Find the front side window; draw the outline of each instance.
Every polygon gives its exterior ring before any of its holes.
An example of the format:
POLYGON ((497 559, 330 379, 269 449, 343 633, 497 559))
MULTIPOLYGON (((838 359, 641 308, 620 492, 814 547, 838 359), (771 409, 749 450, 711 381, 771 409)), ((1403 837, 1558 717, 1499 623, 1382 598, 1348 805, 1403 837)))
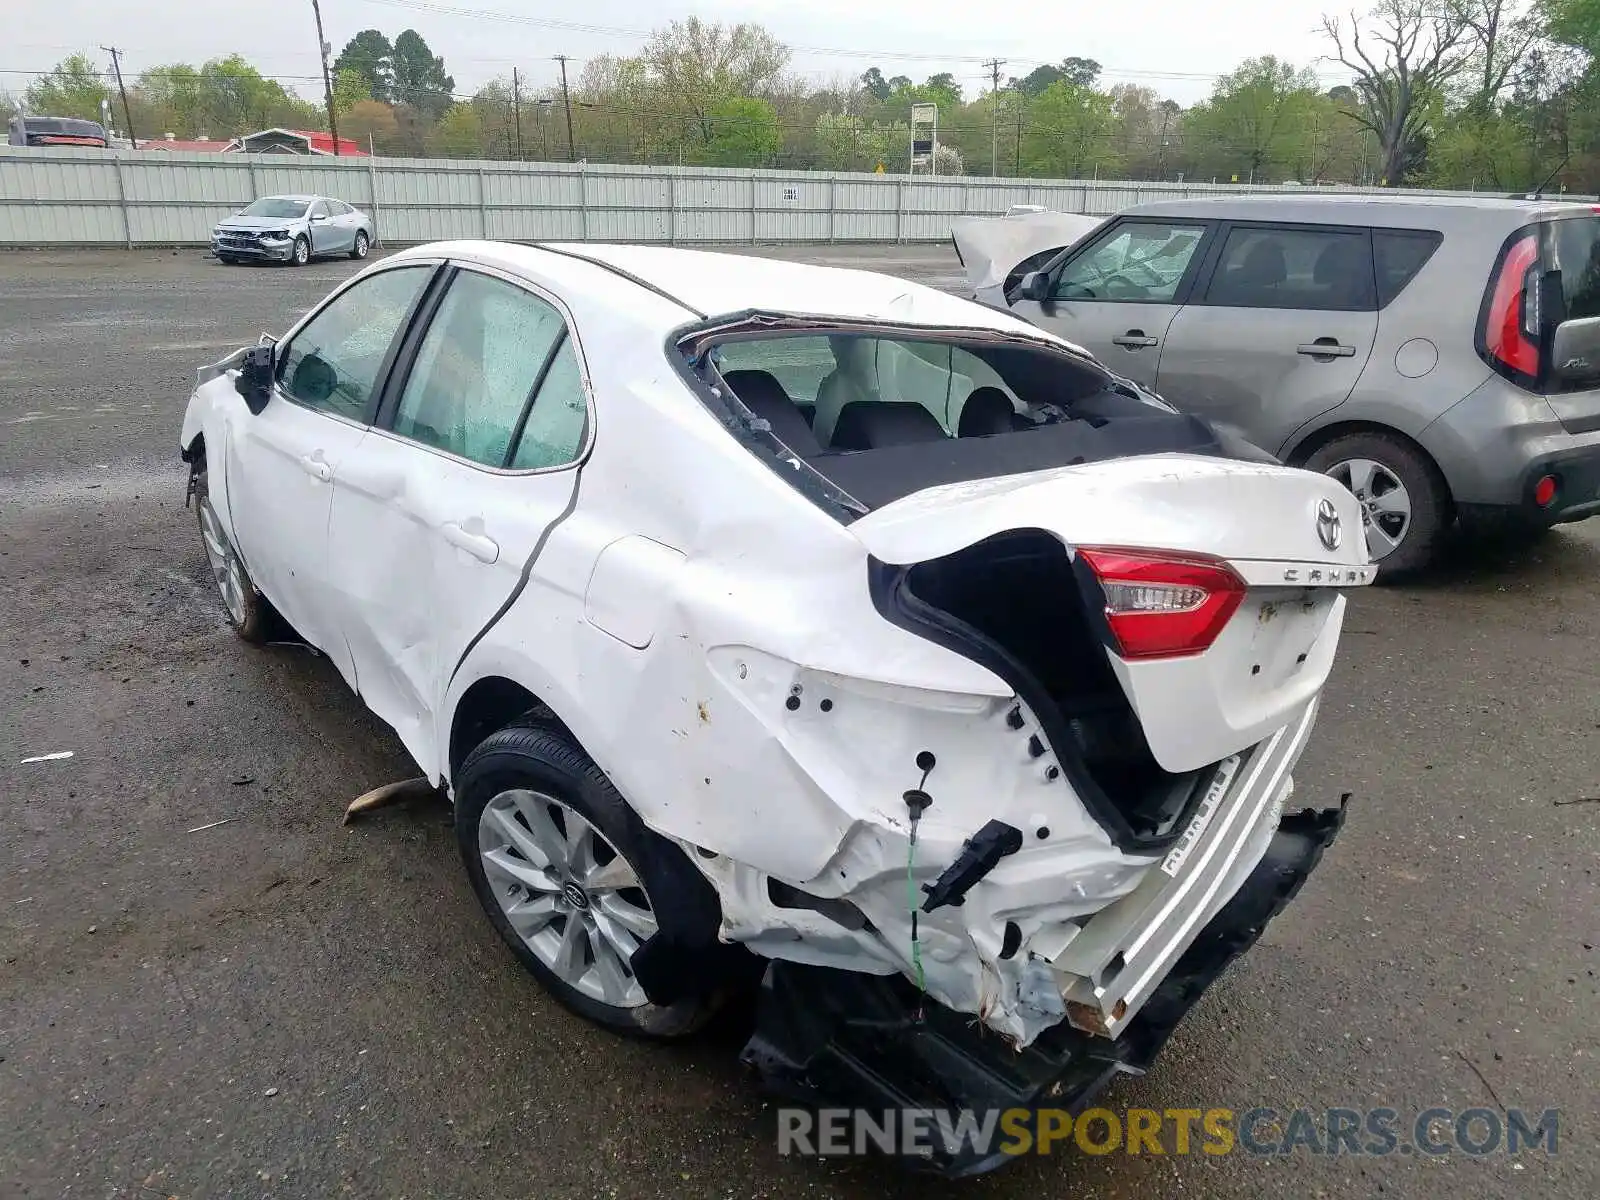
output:
POLYGON ((302 405, 362 422, 370 419, 369 408, 384 361, 390 347, 434 269, 430 264, 387 269, 360 281, 337 296, 292 337, 279 353, 278 382, 283 392, 302 405))
MULTIPOLYGON (((494 467, 508 466, 509 451, 540 383, 582 398, 582 387, 574 385, 576 361, 567 347, 573 370, 569 375, 558 352, 567 339, 560 311, 533 294, 493 276, 465 270, 455 278, 425 336, 399 402, 393 424, 395 433, 477 463, 494 467)), ((551 466, 564 450, 574 457, 578 449, 555 437, 544 452, 525 448, 518 455, 541 460, 509 463, 515 466, 551 466)), ((548 432, 546 406, 535 402, 527 418, 524 439, 543 437, 548 432)))
POLYGON ((1372 253, 1366 233, 1357 231, 1279 227, 1236 227, 1230 231, 1214 274, 1206 290, 1205 303, 1214 306, 1332 311, 1364 311, 1374 308, 1375 284, 1372 253))
POLYGON ((1129 221, 1115 226, 1066 264, 1056 280, 1053 299, 1171 303, 1205 233, 1204 225, 1167 222, 1129 221))

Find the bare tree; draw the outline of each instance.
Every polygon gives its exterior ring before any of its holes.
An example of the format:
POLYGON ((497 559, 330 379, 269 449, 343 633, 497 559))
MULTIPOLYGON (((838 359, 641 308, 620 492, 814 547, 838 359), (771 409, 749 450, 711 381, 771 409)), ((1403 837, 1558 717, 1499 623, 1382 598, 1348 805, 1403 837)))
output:
POLYGON ((1472 45, 1477 86, 1469 102, 1469 108, 1485 113, 1505 88, 1513 75, 1540 39, 1541 27, 1532 11, 1518 12, 1511 0, 1458 0, 1460 17, 1466 26, 1472 45))
POLYGON ((1387 186, 1399 186, 1417 164, 1426 135, 1426 103, 1471 63, 1470 29, 1456 0, 1383 0, 1364 21, 1352 12, 1347 31, 1338 17, 1324 16, 1324 30, 1334 44, 1338 61, 1355 73, 1353 86, 1360 102, 1351 115, 1377 136, 1383 156, 1383 177, 1387 186))

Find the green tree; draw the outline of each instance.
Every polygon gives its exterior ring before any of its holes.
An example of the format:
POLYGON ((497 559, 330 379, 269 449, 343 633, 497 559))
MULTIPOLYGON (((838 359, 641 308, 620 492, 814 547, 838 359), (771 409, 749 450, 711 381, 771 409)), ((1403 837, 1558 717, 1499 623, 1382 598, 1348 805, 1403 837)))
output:
POLYGON ((477 109, 471 103, 453 103, 440 118, 429 136, 430 147, 434 153, 446 158, 477 158, 485 155, 483 122, 477 109))
POLYGON ((860 82, 864 90, 875 99, 880 102, 887 101, 893 90, 892 86, 885 78, 879 68, 874 66, 869 69, 861 75, 860 82))
POLYGON ((373 100, 369 85, 365 76, 360 71, 348 66, 338 71, 333 81, 333 100, 336 111, 342 115, 349 111, 360 102, 373 100))
POLYGON ((1045 65, 1038 67, 1020 79, 1013 78, 1009 85, 1029 97, 1037 97, 1055 83, 1064 82, 1075 87, 1094 88, 1103 69, 1096 60, 1073 56, 1063 59, 1059 65, 1045 65))
POLYGON ((102 120, 101 101, 110 97, 110 91, 97 64, 85 55, 74 54, 58 63, 50 72, 31 83, 24 92, 24 105, 30 113, 47 116, 73 117, 97 121, 102 120))
POLYGON ((1106 173, 1116 164, 1110 145, 1113 119, 1111 98, 1088 87, 1059 80, 1049 85, 1029 106, 1024 121, 1021 152, 1024 170, 1030 175, 1081 177, 1094 173, 1106 173))
POLYGON ((1191 111, 1185 132, 1203 145, 1214 174, 1238 175, 1242 182, 1280 181, 1298 165, 1303 169, 1308 161, 1309 143, 1315 136, 1313 118, 1319 95, 1316 75, 1270 56, 1244 60, 1237 69, 1218 78, 1209 101, 1191 111))
POLYGON ((337 76, 347 70, 355 71, 365 81, 367 94, 370 98, 392 103, 394 78, 392 60, 395 49, 384 34, 375 29, 362 30, 347 43, 333 64, 333 69, 337 76))
POLYGON ((711 106, 708 114, 713 126, 713 135, 705 147, 703 161, 709 165, 729 167, 768 167, 780 148, 782 139, 774 106, 768 100, 743 97, 730 97, 711 106))
POLYGON ((455 81, 446 71, 442 57, 435 56, 425 41, 415 30, 407 29, 395 38, 391 60, 394 103, 410 105, 430 119, 437 119, 452 105, 455 81))
POLYGON ((640 57, 648 70, 653 91, 668 111, 693 119, 701 144, 709 144, 715 134, 710 118, 712 107, 735 97, 759 97, 775 85, 788 61, 788 51, 767 31, 757 24, 718 25, 692 17, 653 32, 640 57))

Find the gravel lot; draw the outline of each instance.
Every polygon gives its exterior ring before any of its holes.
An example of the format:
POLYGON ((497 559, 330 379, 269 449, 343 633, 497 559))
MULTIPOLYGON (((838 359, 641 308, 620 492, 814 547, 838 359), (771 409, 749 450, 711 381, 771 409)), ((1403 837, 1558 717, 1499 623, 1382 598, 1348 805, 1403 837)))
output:
MULTIPOLYGON (((211 589, 175 443, 194 368, 303 311, 355 265, 232 269, 187 252, 0 254, 0 1025, 0 1195, 40 1197, 974 1196, 1217 1197, 1600 1195, 1600 978, 1600 803, 1571 803, 1600 795, 1599 525, 1568 527, 1529 551, 1460 548, 1430 581, 1358 595, 1317 735, 1298 772, 1302 797, 1356 794, 1346 831, 1298 899, 1192 1013, 1151 1076, 1113 1087, 1112 1107, 1494 1107, 1563 1110, 1559 1153, 1487 1158, 1057 1155, 956 1187, 911 1180, 885 1165, 779 1158, 772 1114, 739 1066, 736 1021, 694 1046, 662 1050, 616 1040, 563 1013, 524 976, 476 909, 438 806, 400 807, 344 829, 341 809, 357 793, 410 772, 397 740, 359 705, 326 662, 290 646, 251 650, 231 636, 211 589), (22 765, 21 758, 69 749, 73 758, 22 765)), ((958 287, 960 270, 947 248, 830 249, 809 255, 958 287)))

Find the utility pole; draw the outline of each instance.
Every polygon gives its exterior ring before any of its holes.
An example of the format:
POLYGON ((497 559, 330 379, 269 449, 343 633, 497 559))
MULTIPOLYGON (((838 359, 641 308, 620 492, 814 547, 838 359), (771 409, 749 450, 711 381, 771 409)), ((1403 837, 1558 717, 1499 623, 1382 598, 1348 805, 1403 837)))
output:
POLYGON ((560 63, 562 94, 565 111, 569 149, 569 163, 576 160, 572 120, 572 112, 568 84, 566 67, 568 56, 558 55, 553 58, 560 63))
POLYGON ((516 157, 520 161, 524 158, 523 151, 522 131, 520 117, 520 79, 518 70, 514 65, 513 73, 514 120, 516 137, 516 157))
POLYGON ((319 49, 319 57, 324 85, 326 106, 330 127, 334 155, 339 156, 341 152, 340 142, 337 127, 336 112, 328 64, 328 45, 325 39, 318 0, 311 0, 315 19, 319 49))
POLYGON ((100 47, 111 55, 114 73, 124 109, 125 120, 127 124, 129 137, 132 148, 138 150, 138 145, 127 97, 120 70, 119 56, 121 52, 116 47, 100 47))
POLYGON ((991 177, 998 177, 998 125, 999 103, 999 70, 1008 61, 995 58, 982 65, 990 68, 992 75, 991 108, 991 177))

